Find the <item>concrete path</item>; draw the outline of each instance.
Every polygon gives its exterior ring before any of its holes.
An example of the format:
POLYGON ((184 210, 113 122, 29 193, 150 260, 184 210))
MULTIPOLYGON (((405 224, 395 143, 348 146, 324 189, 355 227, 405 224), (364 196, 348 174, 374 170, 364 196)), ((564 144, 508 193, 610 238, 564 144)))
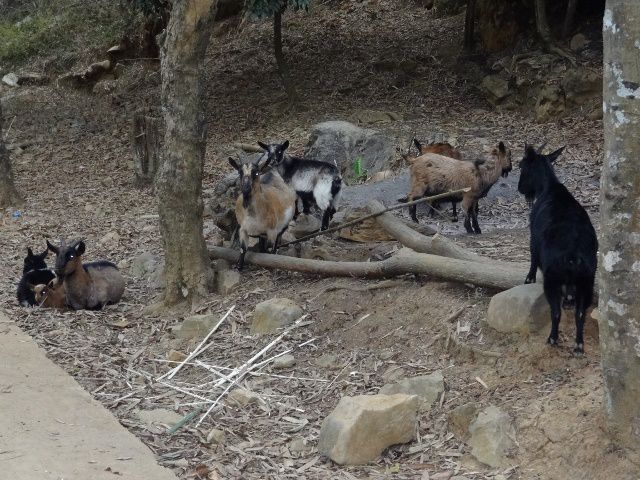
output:
POLYGON ((0 479, 13 480, 177 480, 173 472, 158 465, 151 451, 121 425, 101 404, 96 401, 71 377, 47 358, 31 338, 0 312, 0 479))

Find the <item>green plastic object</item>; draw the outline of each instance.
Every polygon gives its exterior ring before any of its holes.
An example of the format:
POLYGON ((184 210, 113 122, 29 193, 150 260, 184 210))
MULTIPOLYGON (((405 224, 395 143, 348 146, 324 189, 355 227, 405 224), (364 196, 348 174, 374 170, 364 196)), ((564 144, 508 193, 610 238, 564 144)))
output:
POLYGON ((362 168, 362 158, 358 157, 354 162, 353 167, 355 176, 358 178, 362 176, 363 173, 362 168))

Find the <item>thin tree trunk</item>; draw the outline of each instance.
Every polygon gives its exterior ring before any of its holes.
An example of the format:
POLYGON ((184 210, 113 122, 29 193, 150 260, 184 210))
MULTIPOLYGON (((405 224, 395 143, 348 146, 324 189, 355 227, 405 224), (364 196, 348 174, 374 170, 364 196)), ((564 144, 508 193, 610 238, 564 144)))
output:
POLYGON ((465 18, 464 41, 464 50, 470 54, 474 49, 475 42, 474 41, 474 33, 476 10, 476 0, 468 0, 466 10, 465 18))
POLYGON ((605 385, 605 403, 606 415, 614 441, 628 452, 631 460, 640 464, 640 207, 638 203, 640 196, 640 76, 638 57, 640 42, 640 2, 624 0, 607 0, 603 25, 604 54, 603 93, 604 100, 605 158, 601 180, 600 300, 599 304, 601 359, 605 385))
POLYGON ((22 203, 22 200, 16 189, 13 176, 9 153, 4 142, 2 108, 0 104, 0 208, 4 208, 8 206, 14 206, 22 203))
POLYGON ((153 185, 159 162, 160 148, 158 118, 147 116, 144 111, 139 111, 134 114, 133 129, 133 141, 132 139, 134 153, 133 158, 133 165, 136 182, 137 186, 153 185))
POLYGON ((274 52, 278 70, 280 76, 289 101, 290 105, 294 105, 298 103, 299 98, 293 82, 292 82, 288 65, 283 53, 282 44, 282 14, 286 7, 274 14, 273 24, 274 28, 274 52))
POLYGON ((551 32, 546 11, 546 0, 535 0, 535 13, 537 33, 542 41, 545 49, 550 53, 554 53, 570 61, 574 66, 576 62, 575 58, 569 53, 555 44, 551 32))
POLYGON ((193 305, 206 295, 212 283, 210 264, 203 235, 203 219, 202 181, 206 140, 206 126, 205 119, 206 107, 204 65, 205 54, 211 33, 216 10, 217 0, 182 0, 174 3, 169 23, 161 49, 162 99, 166 127, 163 153, 156 181, 159 207, 160 227, 164 245, 166 286, 165 293, 165 304, 170 305, 185 300, 193 305))
POLYGON ((563 38, 567 38, 571 33, 573 26, 576 8, 578 0, 568 0, 566 13, 563 24, 562 35, 563 38))

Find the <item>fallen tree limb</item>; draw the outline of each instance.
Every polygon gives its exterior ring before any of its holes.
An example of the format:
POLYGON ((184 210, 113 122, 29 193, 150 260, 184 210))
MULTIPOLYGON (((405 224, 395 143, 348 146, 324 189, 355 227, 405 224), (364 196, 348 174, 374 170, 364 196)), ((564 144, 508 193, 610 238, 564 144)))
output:
MULTIPOLYGON (((415 252, 405 247, 391 258, 378 262, 338 262, 304 259, 293 257, 247 252, 245 262, 268 268, 275 268, 319 275, 349 277, 376 278, 385 278, 408 274, 429 275, 440 279, 476 285, 500 290, 504 290, 522 284, 527 273, 527 268, 511 267, 451 258, 415 252)), ((209 254, 211 258, 223 259, 229 262, 238 262, 239 251, 218 247, 210 247, 209 254)))

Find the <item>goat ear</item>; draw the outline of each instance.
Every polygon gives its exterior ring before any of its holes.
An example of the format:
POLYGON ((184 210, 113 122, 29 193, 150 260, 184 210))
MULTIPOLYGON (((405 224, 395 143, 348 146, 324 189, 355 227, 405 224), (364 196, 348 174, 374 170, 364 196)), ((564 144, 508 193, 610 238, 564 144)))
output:
POLYGON ((501 140, 498 145, 498 149, 500 153, 506 153, 506 149, 505 145, 501 140))
POLYGON ((34 255, 32 250, 29 246, 27 249, 27 256, 29 257, 33 257, 34 255))
POLYGON ((566 147, 565 145, 557 150, 547 155, 546 156, 550 163, 556 162, 555 161, 560 155, 566 147))
POLYGON ((414 144, 419 153, 421 153, 422 145, 418 139, 414 138, 413 140, 413 144, 414 144))
POLYGON ((46 239, 47 248, 57 255, 59 253, 59 249, 53 245, 47 240, 46 239))
POLYGON ((228 159, 229 164, 235 169, 239 172, 241 171, 240 165, 238 164, 234 158, 230 157, 228 159))
POLYGON ((48 255, 49 250, 47 249, 46 248, 43 252, 38 255, 40 258, 44 260, 48 255))
POLYGON ((286 140, 282 145, 281 143, 280 148, 283 152, 284 151, 288 148, 290 144, 288 140, 286 140))
POLYGON ((263 150, 268 151, 269 149, 268 145, 266 145, 266 144, 259 141, 257 142, 258 144, 263 150))
POLYGON ((86 246, 85 245, 84 241, 80 240, 76 245, 75 248, 76 254, 79 256, 83 254, 84 254, 86 246))

